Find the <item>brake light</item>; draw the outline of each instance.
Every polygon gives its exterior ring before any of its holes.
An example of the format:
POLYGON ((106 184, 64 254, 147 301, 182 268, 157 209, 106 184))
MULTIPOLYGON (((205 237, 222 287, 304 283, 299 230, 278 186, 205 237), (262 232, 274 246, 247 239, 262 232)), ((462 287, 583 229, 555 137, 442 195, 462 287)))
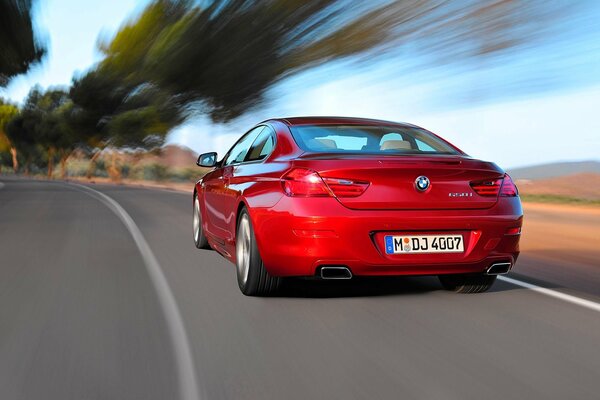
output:
POLYGON ((471 182, 471 187, 478 195, 486 197, 495 197, 499 195, 502 197, 514 197, 518 195, 518 190, 509 175, 505 174, 503 178, 492 179, 480 181, 471 182))
POLYGON ((364 191, 368 188, 369 184, 368 182, 354 181, 346 179, 332 178, 323 178, 324 181, 334 194, 337 197, 357 197, 364 193, 364 191))
POLYGON ((491 179, 493 180, 488 180, 473 182, 471 184, 472 189, 480 196, 489 197, 496 197, 500 190, 502 183, 502 179, 491 179))
POLYGON ((503 180, 502 187, 500 191, 500 196, 505 197, 514 197, 518 195, 518 190, 516 186, 508 174, 506 174, 503 180))
POLYGON ((327 197, 331 196, 340 197, 356 197, 362 195, 369 185, 368 182, 359 181, 337 178, 323 178, 315 171, 304 168, 294 168, 284 175, 281 180, 284 193, 289 196, 300 197, 327 197))
POLYGON ((309 169, 301 168, 295 168, 284 175, 281 179, 283 190, 287 196, 308 197, 327 197, 331 196, 331 192, 320 176, 316 172, 309 169))

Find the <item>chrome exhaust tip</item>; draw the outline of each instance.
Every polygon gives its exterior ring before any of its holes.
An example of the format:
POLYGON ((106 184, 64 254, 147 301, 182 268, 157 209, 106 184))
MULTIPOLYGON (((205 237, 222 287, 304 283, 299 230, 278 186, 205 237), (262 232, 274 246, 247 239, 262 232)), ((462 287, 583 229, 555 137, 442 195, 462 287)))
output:
POLYGON ((348 267, 342 266, 323 266, 320 270, 320 275, 321 279, 351 279, 353 276, 351 272, 348 267))
POLYGON ((512 266, 510 262, 502 262, 498 263, 495 263, 490 266, 486 271, 486 275, 498 275, 505 274, 509 272, 512 266))

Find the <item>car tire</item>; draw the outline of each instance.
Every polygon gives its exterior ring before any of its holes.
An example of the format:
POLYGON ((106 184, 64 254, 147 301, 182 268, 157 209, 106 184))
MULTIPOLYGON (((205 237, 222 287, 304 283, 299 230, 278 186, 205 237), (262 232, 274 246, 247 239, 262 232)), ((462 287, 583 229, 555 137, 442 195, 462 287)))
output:
POLYGON ((459 274, 457 275, 440 275, 439 279, 444 289, 460 293, 481 293, 489 290, 496 280, 496 276, 484 275, 463 275, 459 274))
POLYGON ((279 287, 281 283, 281 278, 271 276, 266 270, 260 256, 252 224, 248 211, 244 207, 240 213, 238 219, 236 235, 236 264, 238 285, 243 294, 249 296, 263 296, 268 295, 276 291, 279 287))
POLYGON ((207 239, 204 233, 202 226, 202 216, 200 211, 199 202, 197 195, 194 196, 193 211, 193 237, 195 245, 198 249, 209 249, 210 247, 207 239))

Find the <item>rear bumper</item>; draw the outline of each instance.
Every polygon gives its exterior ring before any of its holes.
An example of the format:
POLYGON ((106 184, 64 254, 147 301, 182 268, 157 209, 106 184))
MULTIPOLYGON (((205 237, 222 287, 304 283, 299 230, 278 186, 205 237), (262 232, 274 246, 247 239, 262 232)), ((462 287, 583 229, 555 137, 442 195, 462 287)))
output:
POLYGON ((513 266, 519 254, 519 235, 506 235, 507 229, 522 226, 522 210, 519 198, 501 198, 493 207, 483 210, 361 211, 347 209, 333 198, 292 198, 284 196, 273 208, 253 208, 251 214, 259 249, 267 270, 274 276, 314 276, 322 265, 343 265, 349 267, 355 276, 428 275, 484 272, 493 262, 510 262, 513 266), (405 254, 387 255, 384 250, 383 237, 387 234, 430 234, 435 233, 462 234, 465 242, 465 253, 433 254, 405 254))

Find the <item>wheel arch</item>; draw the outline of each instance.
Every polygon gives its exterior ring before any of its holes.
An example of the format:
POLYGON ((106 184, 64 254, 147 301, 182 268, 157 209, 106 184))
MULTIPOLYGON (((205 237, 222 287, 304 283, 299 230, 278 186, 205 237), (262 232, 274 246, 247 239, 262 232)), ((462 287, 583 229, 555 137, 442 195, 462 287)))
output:
POLYGON ((238 202, 238 203, 235 216, 235 234, 237 237, 237 230, 241 211, 245 208, 247 211, 252 222, 252 217, 250 214, 250 210, 246 202, 241 198, 240 198, 238 202))

